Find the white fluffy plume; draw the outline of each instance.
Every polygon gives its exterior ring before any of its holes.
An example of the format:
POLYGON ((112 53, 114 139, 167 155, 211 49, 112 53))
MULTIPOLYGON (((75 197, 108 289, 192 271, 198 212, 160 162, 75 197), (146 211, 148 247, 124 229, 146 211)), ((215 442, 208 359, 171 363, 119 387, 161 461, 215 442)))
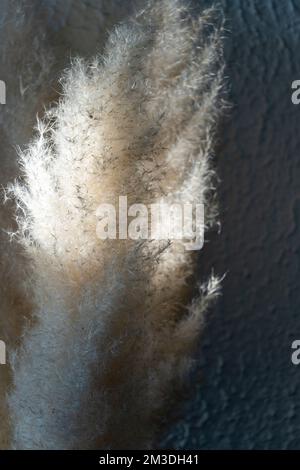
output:
MULTIPOLYGON (((0 180, 1 188, 20 174, 16 156, 15 146, 25 144, 31 136, 36 114, 41 108, 41 104, 49 94, 50 77, 53 70, 53 55, 50 47, 46 46, 46 35, 39 22, 38 16, 33 13, 39 2, 35 0, 2 0, 0 8, 0 62, 1 80, 5 80, 7 93, 6 105, 0 105, 0 180)), ((15 212, 12 204, 3 204, 1 193, 0 214, 0 338, 6 342, 8 353, 19 344, 24 326, 30 316, 32 309, 31 297, 26 295, 27 264, 21 249, 15 244, 11 243, 5 231, 15 228, 15 212)), ((9 419, 5 397, 11 383, 10 363, 0 368, 0 448, 8 448, 10 441, 10 432, 9 419)))
POLYGON ((210 161, 216 122, 221 106, 220 92, 222 83, 221 31, 213 9, 203 11, 201 15, 193 17, 179 0, 151 1, 143 11, 111 33, 104 55, 90 62, 77 59, 62 79, 62 98, 37 125, 37 136, 20 157, 23 179, 9 188, 17 202, 19 230, 17 236, 25 251, 29 264, 28 289, 32 294, 35 323, 26 333, 14 365, 14 388, 9 397, 9 407, 13 430, 13 447, 22 449, 133 448, 151 447, 158 419, 174 387, 181 383, 192 362, 192 354, 208 304, 218 291, 218 281, 213 278, 200 287, 198 297, 191 300, 191 278, 195 264, 194 255, 180 244, 149 241, 99 240, 96 231, 96 210, 100 203, 115 203, 119 195, 128 195, 128 205, 137 202, 200 202, 205 204, 207 226, 212 224, 216 217, 210 161))

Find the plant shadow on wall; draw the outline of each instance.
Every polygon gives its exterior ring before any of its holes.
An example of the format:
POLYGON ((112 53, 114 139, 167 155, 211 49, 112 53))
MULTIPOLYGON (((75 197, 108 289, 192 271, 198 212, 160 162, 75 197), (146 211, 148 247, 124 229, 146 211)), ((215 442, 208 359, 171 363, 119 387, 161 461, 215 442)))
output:
POLYGON ((209 271, 213 265, 217 273, 228 273, 223 282, 222 297, 214 311, 209 314, 199 353, 199 366, 195 379, 198 389, 181 413, 180 417, 164 439, 162 447, 217 449, 263 448, 267 449, 298 448, 300 435, 300 406, 298 396, 300 388, 300 368, 291 363, 291 343, 300 337, 300 291, 299 287, 300 237, 300 170, 299 157, 300 135, 299 131, 300 108, 291 103, 291 83, 300 78, 299 45, 299 24, 300 6, 293 1, 223 0, 223 4, 230 31, 226 43, 226 76, 231 89, 231 100, 233 107, 220 135, 216 165, 220 179, 219 192, 222 227, 220 236, 212 234, 200 254, 199 267, 202 276, 203 267, 209 271))
MULTIPOLYGON (((190 388, 193 395, 177 422, 161 444, 166 447, 191 448, 272 448, 295 447, 299 445, 300 413, 297 395, 300 384, 300 371, 290 361, 292 341, 300 336, 300 313, 299 264, 300 248, 299 139, 300 108, 291 104, 290 84, 300 77, 300 65, 294 58, 298 56, 299 34, 297 22, 300 12, 295 2, 278 0, 253 0, 246 2, 239 0, 223 0, 230 33, 226 45, 227 80, 230 84, 233 107, 220 133, 216 165, 220 178, 219 197, 221 208, 222 231, 220 235, 211 233, 205 246, 199 255, 199 274, 205 280, 213 268, 218 275, 228 274, 223 282, 223 295, 217 307, 209 315, 199 351, 199 367, 190 388)), ((73 435, 63 426, 58 426, 63 432, 62 439, 73 435)), ((91 408, 90 415, 93 419, 100 412, 91 408)), ((86 430, 91 428, 88 423, 82 435, 89 440, 86 430)), ((143 411, 146 405, 141 398, 139 405, 143 411)), ((84 403, 89 407, 91 403, 89 395, 84 403)), ((36 434, 40 440, 41 430, 35 428, 36 434)), ((142 290, 135 296, 143 300, 142 290)), ((47 380, 41 380, 42 386, 47 387, 47 380)), ((29 386, 28 400, 33 399, 29 386)), ((60 409, 68 410, 63 401, 60 409)), ((47 375, 45 368, 41 366, 41 373, 47 375)), ((131 396, 135 406, 137 397, 131 396)), ((73 325, 66 324, 68 332, 73 325)), ((127 368, 121 368, 127 377, 127 368)), ((64 375, 69 371, 66 363, 64 375)), ((135 337, 141 338, 138 329, 135 337)), ((136 308, 136 298, 131 301, 136 308)), ((73 381, 78 382, 76 372, 73 381)), ((72 405, 76 400, 68 399, 72 405)), ((124 426, 128 418, 124 415, 124 426)), ((52 390, 48 395, 53 399, 52 390)), ((31 421, 30 436, 33 429, 31 421)))

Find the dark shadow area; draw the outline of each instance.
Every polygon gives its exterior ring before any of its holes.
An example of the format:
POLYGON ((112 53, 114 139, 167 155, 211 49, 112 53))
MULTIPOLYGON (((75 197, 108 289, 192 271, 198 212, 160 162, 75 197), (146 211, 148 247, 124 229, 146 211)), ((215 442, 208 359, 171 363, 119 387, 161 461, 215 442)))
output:
POLYGON ((228 30, 225 52, 227 67, 226 74, 230 89, 230 97, 233 107, 221 130, 216 163, 220 180, 219 194, 221 209, 222 231, 220 235, 212 234, 200 255, 200 270, 209 272, 212 268, 219 274, 227 273, 223 286, 223 294, 217 306, 207 318, 207 324, 199 353, 199 365, 196 377, 196 390, 172 430, 163 442, 163 447, 187 449, 296 448, 300 445, 300 368, 291 363, 291 342, 300 338, 300 107, 291 103, 291 82, 300 78, 300 3, 295 0, 223 0, 228 30))

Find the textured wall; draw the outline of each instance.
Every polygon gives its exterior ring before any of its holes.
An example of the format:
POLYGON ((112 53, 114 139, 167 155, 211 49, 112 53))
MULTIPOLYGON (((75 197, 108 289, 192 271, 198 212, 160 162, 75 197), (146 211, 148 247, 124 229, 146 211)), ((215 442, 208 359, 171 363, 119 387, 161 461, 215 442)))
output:
POLYGON ((223 0, 229 31, 226 47, 227 75, 234 107, 222 130, 217 165, 221 180, 220 193, 223 226, 221 235, 211 234, 209 242, 199 257, 201 265, 214 266, 219 273, 228 272, 223 285, 223 296, 217 309, 210 315, 199 355, 199 370, 196 378, 197 390, 163 445, 168 447, 216 449, 233 448, 300 448, 300 368, 290 362, 291 342, 300 335, 300 108, 291 104, 291 81, 300 78, 300 2, 296 0, 223 0))
MULTIPOLYGON (((293 366, 290 360, 291 342, 300 336, 300 132, 300 108, 291 104, 291 81, 300 78, 300 0, 219 0, 224 6, 229 31, 226 46, 227 75, 233 107, 221 131, 217 164, 220 180, 220 194, 222 225, 222 235, 211 234, 207 244, 200 254, 200 270, 210 271, 212 265, 219 274, 228 272, 223 284, 223 296, 218 306, 209 316, 198 359, 199 366, 191 392, 192 397, 164 441, 163 446, 185 448, 300 448, 300 367, 293 366)), ((103 39, 103 14, 96 0, 43 0, 54 13, 49 16, 55 39, 64 59, 69 46, 73 52, 94 52, 103 39)), ((120 1, 120 17, 127 9, 130 2, 120 1)), ((109 1, 105 1, 107 12, 104 16, 111 17, 109 1)))
MULTIPOLYGON (((222 234, 210 234, 209 241, 200 254, 200 270, 210 271, 212 265, 219 274, 228 272, 223 284, 223 295, 217 307, 207 319, 207 326, 199 353, 199 365, 191 393, 192 397, 163 442, 163 446, 185 448, 300 448, 300 367, 293 366, 290 361, 291 341, 300 338, 300 233, 300 129, 300 107, 291 105, 291 81, 300 78, 300 0, 220 0, 224 5, 229 31, 226 46, 227 73, 233 107, 221 130, 217 166, 220 179, 220 194, 222 225, 222 234)), ((61 54, 63 63, 69 52, 94 53, 103 38, 102 15, 98 0, 41 0, 50 8, 49 23, 53 32, 53 40, 61 54)), ((120 18, 128 8, 128 2, 120 0, 120 18)), ((107 16, 111 15, 107 1, 107 16)))

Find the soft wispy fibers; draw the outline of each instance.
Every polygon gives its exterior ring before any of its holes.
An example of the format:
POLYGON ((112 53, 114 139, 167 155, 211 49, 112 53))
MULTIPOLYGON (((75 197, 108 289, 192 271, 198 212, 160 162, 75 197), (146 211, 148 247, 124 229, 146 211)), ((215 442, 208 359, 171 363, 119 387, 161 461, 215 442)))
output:
MULTIPOLYGON (((31 2, 20 0, 2 0, 0 8, 0 78, 6 83, 6 105, 0 105, 0 182, 1 188, 21 173, 17 162, 15 146, 24 144, 31 136, 36 114, 41 108, 46 95, 50 95, 51 78, 53 67, 53 56, 51 48, 47 46, 46 33, 40 26, 38 16, 34 12, 39 2, 35 0, 31 2)), ((11 242, 6 232, 15 228, 15 218, 13 205, 9 203, 3 205, 3 198, 1 193, 0 215, 0 339, 6 342, 8 353, 20 343, 23 327, 30 317, 32 309, 31 296, 27 296, 27 264, 22 249, 11 242)), ((0 448, 6 448, 10 443, 9 420, 5 397, 11 382, 11 377, 10 362, 0 368, 0 448)))
POLYGON ((18 209, 18 238, 28 260, 28 289, 32 294, 34 325, 28 329, 14 362, 14 388, 9 397, 9 407, 13 430, 13 447, 22 449, 133 448, 151 447, 159 418, 164 411, 172 393, 183 381, 190 368, 194 350, 208 305, 218 292, 218 280, 212 277, 199 287, 198 295, 191 299, 196 256, 177 242, 117 240, 99 240, 96 231, 96 210, 100 203, 115 203, 119 195, 127 195, 129 205, 135 202, 204 203, 207 226, 214 224, 216 213, 211 158, 217 120, 222 106, 222 29, 218 15, 213 9, 204 10, 200 16, 192 14, 181 0, 150 1, 142 11, 125 24, 118 26, 108 39, 104 54, 89 62, 77 58, 62 78, 62 97, 37 124, 36 137, 19 156, 23 179, 9 187, 8 193, 15 198, 18 209))

